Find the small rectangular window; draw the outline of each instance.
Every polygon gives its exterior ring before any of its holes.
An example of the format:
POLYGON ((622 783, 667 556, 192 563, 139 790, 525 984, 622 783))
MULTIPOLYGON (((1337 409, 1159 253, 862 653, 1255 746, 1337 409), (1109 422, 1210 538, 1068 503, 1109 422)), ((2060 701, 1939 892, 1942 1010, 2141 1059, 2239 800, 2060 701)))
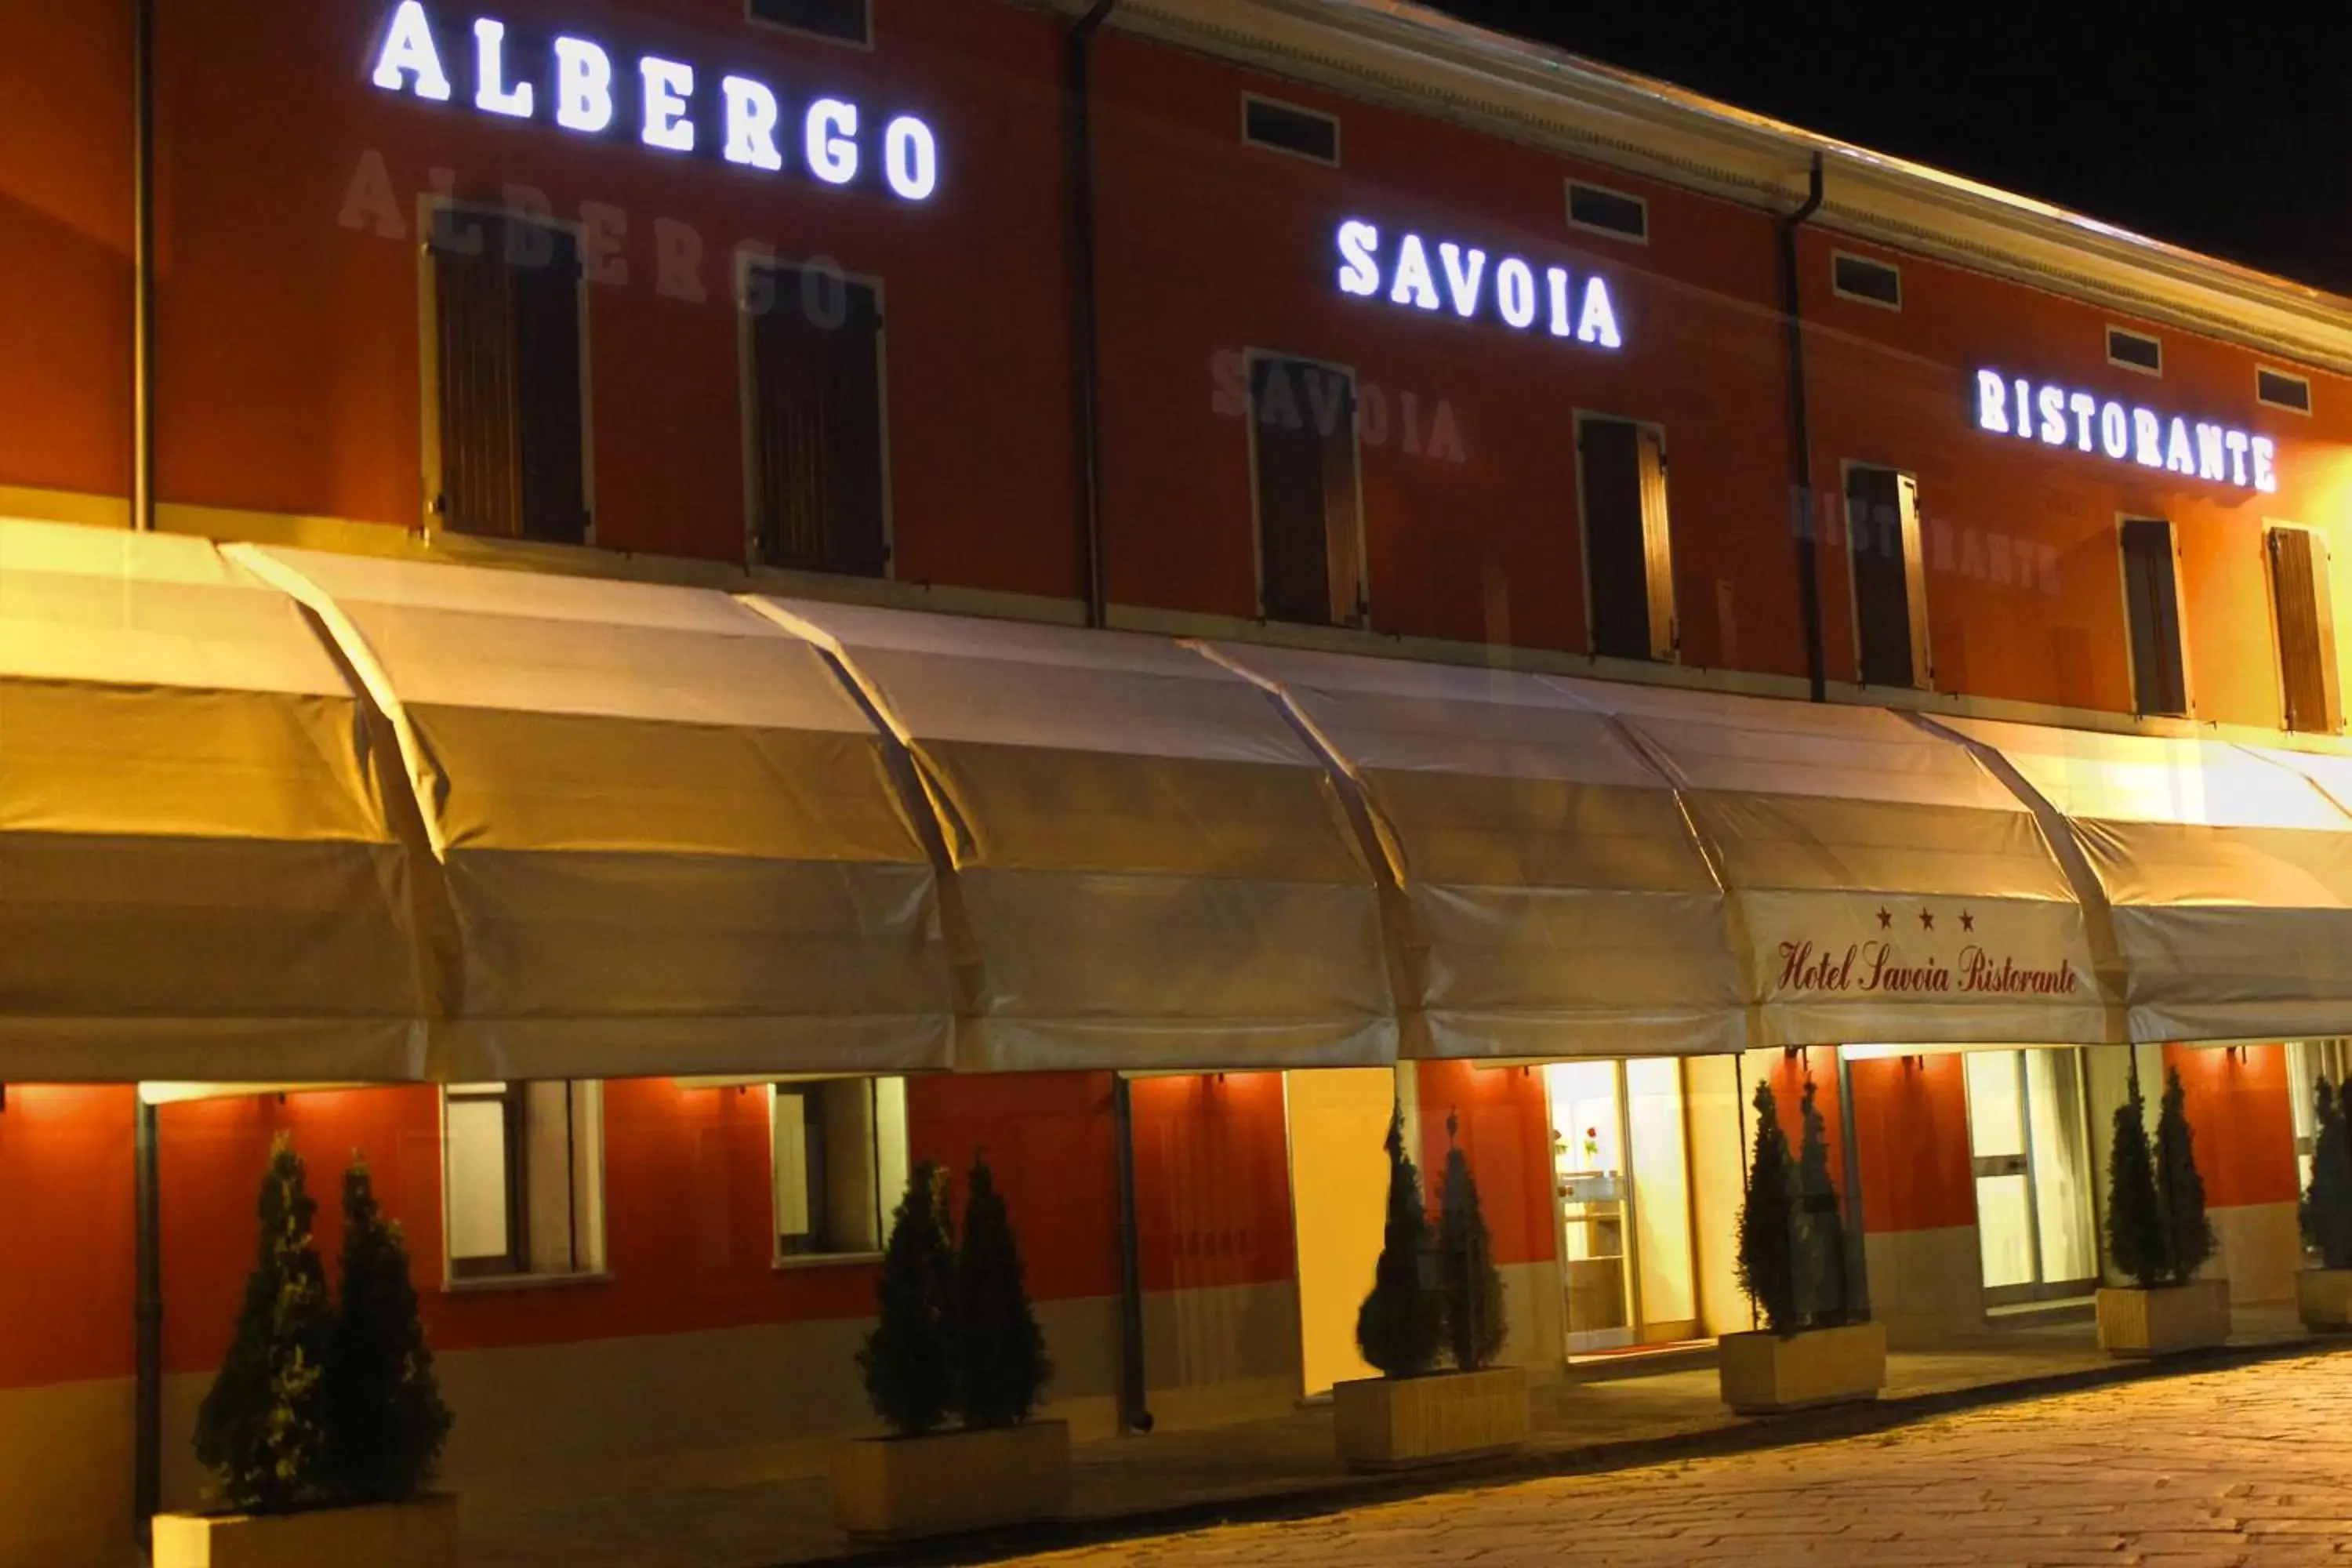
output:
POLYGON ((751 259, 746 279, 748 427, 752 550, 756 561, 771 566, 869 577, 884 576, 888 560, 882 311, 878 289, 825 268, 805 268, 751 259))
POLYGON ((756 23, 864 47, 872 43, 869 0, 748 0, 748 17, 756 23))
POLYGON ((560 1276, 595 1272, 603 1267, 602 1225, 601 1085, 592 1082, 507 1082, 450 1085, 444 1097, 444 1179, 446 1248, 452 1279, 518 1275, 560 1276))
POLYGON ((1340 163, 1339 122, 1331 116, 1252 95, 1244 96, 1244 138, 1246 142, 1336 166, 1340 163))
POLYGON ((2265 405, 2307 415, 2312 411, 2311 384, 2306 377, 2265 368, 2257 368, 2258 400, 2265 405))
POLYGON ((2179 608, 2174 540, 2170 524, 2167 521, 2133 519, 2121 523, 2121 540, 2136 708, 2142 716, 2186 716, 2188 703, 2179 608))
POLYGON ((1899 310, 1902 305, 1901 277, 1898 268, 1892 264, 1841 252, 1832 257, 1833 292, 1844 298, 1899 310))
POLYGON ((832 1079, 780 1083, 771 1087, 776 1246, 779 1258, 879 1253, 886 1239, 887 1215, 904 1191, 909 1168, 905 1085, 902 1078, 832 1079))
POLYGON ((1644 243, 1647 238, 1647 206, 1643 199, 1571 180, 1569 184, 1569 217, 1573 226, 1644 243))
POLYGON ((2299 732, 2333 732, 2340 717, 2326 547, 2315 532, 2300 528, 2273 527, 2265 534, 2282 685, 2284 728, 2299 732))
POLYGON ((2108 355, 2109 363, 2118 366, 2155 374, 2162 374, 2162 344, 2156 338, 2118 327, 2111 327, 2107 329, 2108 355))
POLYGON ((1591 650, 1601 656, 1636 659, 1673 660, 1679 647, 1674 593, 1664 437, 1655 427, 1617 418, 1585 416, 1577 421, 1589 633, 1591 650))
POLYGON ((1855 463, 1848 468, 1846 479, 1847 525, 1853 591, 1859 679, 1865 685, 1924 689, 1931 684, 1925 586, 1925 571, 1916 478, 1894 469, 1855 463))
POLYGON ((1268 620, 1318 626, 1362 625, 1370 609, 1362 576, 1355 381, 1350 370, 1282 356, 1251 357, 1252 457, 1260 561, 1261 613, 1268 620))
POLYGON ((439 528, 485 536, 580 543, 589 537, 583 339, 585 298, 578 238, 566 227, 525 217, 443 205, 435 208, 427 244, 436 361, 437 482, 431 501, 439 528))

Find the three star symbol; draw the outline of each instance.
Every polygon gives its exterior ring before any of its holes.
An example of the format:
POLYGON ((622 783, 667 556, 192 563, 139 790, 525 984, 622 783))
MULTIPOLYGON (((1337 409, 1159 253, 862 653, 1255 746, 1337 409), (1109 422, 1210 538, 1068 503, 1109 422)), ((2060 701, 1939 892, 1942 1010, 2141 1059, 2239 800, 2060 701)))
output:
MULTIPOLYGON (((1882 931, 1891 931, 1894 917, 1893 912, 1883 905, 1875 910, 1878 929, 1882 931)), ((1918 912, 1918 919, 1924 931, 1932 931, 1935 928, 1935 917, 1930 910, 1923 908, 1918 912)), ((1973 932, 1976 918, 1970 910, 1963 910, 1958 918, 1963 932, 1973 932)))

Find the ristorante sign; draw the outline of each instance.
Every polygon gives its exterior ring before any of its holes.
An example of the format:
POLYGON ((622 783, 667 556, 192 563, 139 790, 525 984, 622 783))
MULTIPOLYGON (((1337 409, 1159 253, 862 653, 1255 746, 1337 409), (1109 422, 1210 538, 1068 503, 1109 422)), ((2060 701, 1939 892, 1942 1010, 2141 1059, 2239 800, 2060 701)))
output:
POLYGON ((1975 934, 1979 918, 1971 910, 1901 911, 1882 904, 1876 910, 1876 930, 1885 934, 1859 941, 1819 944, 1810 940, 1784 940, 1778 946, 1777 990, 1831 997, 2067 997, 2084 991, 2084 984, 2071 962, 2001 951, 1975 934), (1959 928, 1946 934, 1960 940, 1948 948, 1935 936, 1939 918, 1959 928), (1914 918, 1921 930, 1916 945, 1897 925, 1914 918))
POLYGON ((925 121, 907 113, 878 121, 853 100, 825 93, 791 102, 770 83, 747 75, 702 72, 694 64, 649 53, 623 58, 584 36, 559 35, 538 42, 519 38, 497 17, 478 16, 465 28, 436 23, 418 0, 402 0, 390 17, 373 56, 369 78, 379 89, 436 102, 464 100, 483 114, 520 121, 545 121, 581 137, 625 137, 658 153, 688 155, 706 151, 746 170, 775 174, 795 167, 827 185, 845 186, 877 177, 897 197, 915 203, 929 200, 939 187, 940 158, 937 138, 925 121))
POLYGON ((1998 369, 1981 368, 1975 375, 1975 423, 1982 431, 2262 493, 2278 490, 2274 440, 2213 421, 2197 421, 2087 391, 2008 374, 1998 369))

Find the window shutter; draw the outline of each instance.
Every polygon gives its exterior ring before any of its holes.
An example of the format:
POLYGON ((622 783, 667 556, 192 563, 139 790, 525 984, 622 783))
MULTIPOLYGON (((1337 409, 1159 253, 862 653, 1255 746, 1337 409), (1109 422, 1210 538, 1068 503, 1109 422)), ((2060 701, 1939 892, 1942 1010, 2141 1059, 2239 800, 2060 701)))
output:
POLYGON ((2284 727, 2299 731, 2323 731, 2334 728, 2334 679, 2326 667, 2332 657, 2332 610, 2323 598, 2325 586, 2315 556, 2313 535, 2300 529, 2272 529, 2267 535, 2280 663, 2284 727))
POLYGON ((1368 619, 1369 603, 1361 569, 1360 517, 1355 437, 1356 390, 1352 377, 1327 368, 1307 373, 1323 378, 1322 398, 1309 400, 1309 419, 1321 444, 1323 514, 1332 620, 1339 624, 1360 626, 1368 619), (1323 426, 1327 412, 1334 409, 1328 430, 1323 426))
POLYGON ((1906 487, 1906 477, 1886 468, 1856 467, 1848 470, 1846 495, 1850 563, 1853 574, 1858 676, 1864 684, 1913 688, 1924 680, 1924 587, 1916 493, 1906 487))
POLYGON ((434 285, 438 377, 438 493, 431 499, 439 527, 497 537, 518 537, 521 531, 521 473, 517 438, 517 388, 514 374, 515 326, 506 276, 504 224, 495 217, 471 217, 444 210, 429 244, 434 285))
POLYGON ((1644 432, 1629 421, 1597 417, 1581 420, 1579 433, 1591 649, 1598 655, 1633 659, 1656 658, 1659 638, 1654 633, 1645 489, 1644 432))
POLYGON ((528 258, 506 267, 513 299, 518 462, 520 479, 520 534, 525 538, 567 543, 584 543, 589 531, 585 490, 581 325, 582 264, 577 240, 568 230, 546 226, 533 240, 528 258))
POLYGON ((882 322, 877 293, 867 285, 795 268, 776 268, 763 295, 772 301, 752 327, 759 550, 764 563, 799 569, 880 577, 887 570, 881 353, 882 322))
POLYGON ((1662 434, 1644 426, 1638 431, 1639 496, 1650 653, 1654 658, 1671 662, 1679 656, 1680 630, 1676 615, 1667 496, 1667 468, 1662 434))
POLYGON ((2178 609, 2177 553, 2170 525, 2162 520, 2126 520, 2121 527, 2136 709, 2145 715, 2184 715, 2189 710, 2178 609))
POLYGON ((1895 505, 1899 522, 1899 546, 1902 555, 1905 603, 1909 624, 1911 666, 1914 684, 1924 689, 1934 686, 1934 672, 1926 594, 1926 566, 1916 477, 1908 474, 1895 475, 1895 505))
MULTIPOLYGON (((1340 392, 1324 377, 1346 377, 1301 362, 1267 356, 1252 362, 1250 418, 1255 458, 1262 612, 1270 620, 1318 626, 1342 624, 1352 617, 1357 598, 1335 599, 1335 593, 1353 582, 1354 496, 1352 418, 1342 420, 1334 404, 1340 392), (1335 545, 1342 542, 1350 557, 1345 569, 1334 558, 1335 545), (1334 425, 1332 440, 1318 430, 1318 411, 1334 425), (1346 447, 1336 445, 1344 426, 1346 447)), ((1345 384, 1343 405, 1352 412, 1353 384, 1345 384)))

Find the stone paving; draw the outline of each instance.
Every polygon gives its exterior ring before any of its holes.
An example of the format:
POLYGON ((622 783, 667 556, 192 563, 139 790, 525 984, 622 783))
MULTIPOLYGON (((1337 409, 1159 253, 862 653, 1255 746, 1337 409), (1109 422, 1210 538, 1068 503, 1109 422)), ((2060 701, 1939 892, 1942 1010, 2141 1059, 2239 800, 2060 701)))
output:
POLYGON ((1303 1521, 1231 1526, 1015 1560, 1033 1568, 1236 1568, 1290 1563, 1402 1568, 1475 1562, 1479 1568, 1573 1564, 1779 1564, 2000 1565, 2293 1568, 2306 1563, 2352 1564, 2352 1355, 2314 1355, 2091 1390, 1934 1418, 1884 1433, 1609 1473, 1541 1479, 1431 1496, 1303 1521))

